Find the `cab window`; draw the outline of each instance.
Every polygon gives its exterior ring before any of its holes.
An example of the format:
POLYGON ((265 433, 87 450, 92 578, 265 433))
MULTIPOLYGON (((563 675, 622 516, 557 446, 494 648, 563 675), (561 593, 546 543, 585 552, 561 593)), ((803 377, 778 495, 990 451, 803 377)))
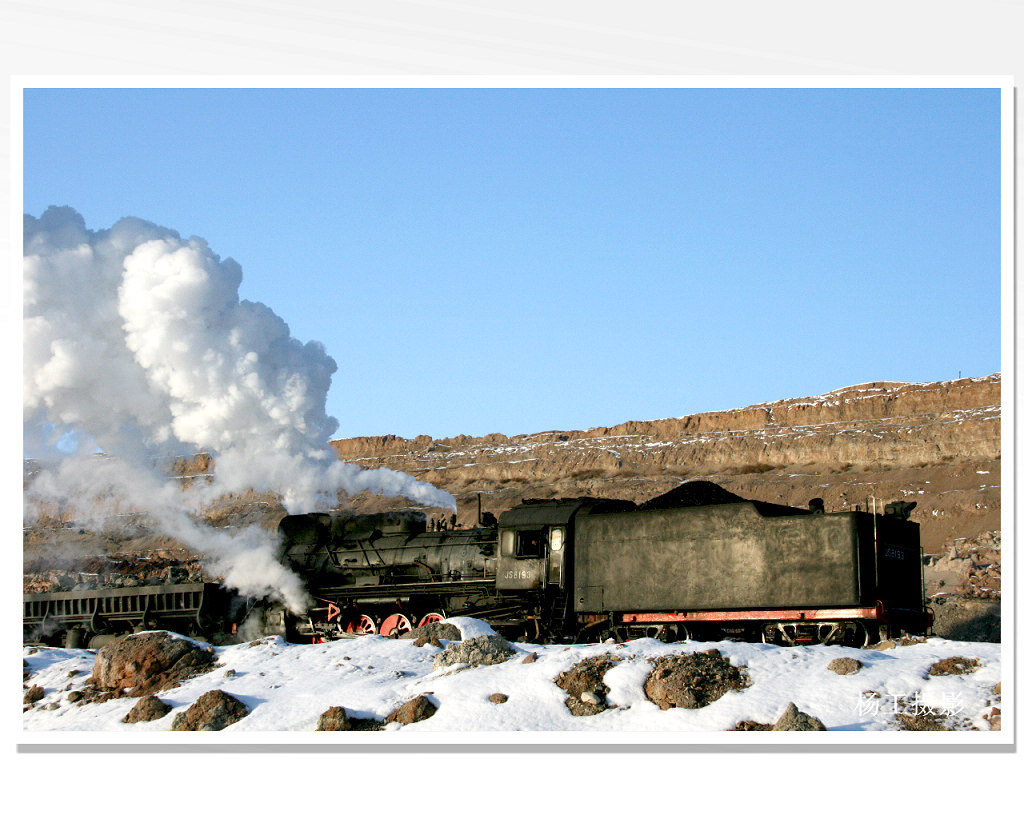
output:
POLYGON ((524 559, 531 558, 544 558, 546 551, 546 535, 543 529, 538 530, 523 530, 516 533, 516 540, 515 557, 524 559))

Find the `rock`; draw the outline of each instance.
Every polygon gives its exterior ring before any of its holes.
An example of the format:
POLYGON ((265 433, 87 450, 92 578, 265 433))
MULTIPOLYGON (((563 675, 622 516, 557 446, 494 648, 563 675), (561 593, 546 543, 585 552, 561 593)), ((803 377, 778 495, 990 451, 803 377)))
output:
POLYGON ((952 640, 974 642, 1001 642, 1001 608, 999 600, 985 599, 955 595, 933 598, 930 602, 934 616, 933 630, 936 636, 952 640))
POLYGON ((515 650, 506 639, 496 634, 483 635, 455 644, 450 645, 434 657, 433 669, 437 670, 443 667, 464 663, 473 666, 498 664, 503 662, 515 655, 515 650))
POLYGON ((462 640, 462 635, 458 627, 451 623, 441 621, 427 624, 413 629, 399 636, 402 639, 412 639, 417 640, 422 637, 425 637, 427 642, 432 642, 438 640, 458 641, 462 640))
POLYGON ((607 706, 603 703, 584 702, 584 700, 571 697, 567 699, 566 704, 573 716, 580 717, 595 716, 607 710, 607 706))
POLYGON ((980 665, 979 661, 976 659, 960 657, 949 657, 934 663, 929 669, 928 676, 944 676, 971 673, 980 665))
POLYGON ((905 698, 898 698, 897 703, 896 726, 898 730, 911 731, 949 731, 954 730, 947 722, 946 715, 934 709, 920 706, 912 700, 905 698))
POLYGON ((898 647, 904 647, 923 643, 927 642, 927 637, 911 636, 907 635, 894 639, 886 639, 874 644, 865 647, 871 650, 889 650, 898 647))
POLYGON ((344 708, 340 706, 332 706, 320 715, 317 725, 316 731, 348 731, 353 729, 350 721, 344 708))
POLYGON ((78 701, 82 699, 84 695, 81 691, 70 691, 67 696, 67 700, 70 704, 78 701))
POLYGON ((219 689, 214 689, 203 694, 183 713, 176 715, 170 729, 174 731, 219 731, 239 721, 248 715, 248 709, 241 701, 219 689))
POLYGON ((770 730, 777 731, 823 731, 827 730, 826 726, 817 718, 798 710, 794 703, 790 702, 783 713, 770 730))
POLYGON ((397 722, 405 725, 424 720, 432 716, 437 710, 437 706, 432 703, 426 696, 420 695, 399 707, 385 718, 385 723, 397 722))
POLYGON ((42 699, 45 693, 43 688, 38 685, 34 685, 25 692, 23 702, 30 705, 42 699))
POLYGON ((128 689, 127 696, 142 696, 175 687, 183 680, 209 670, 214 661, 212 649, 208 650, 192 641, 163 631, 129 635, 115 639, 98 651, 90 683, 97 688, 120 696, 123 689, 128 689))
POLYGON ((178 584, 187 582, 188 572, 186 568, 178 566, 168 566, 165 571, 164 582, 168 584, 178 584))
POLYGON ((121 721, 125 723, 134 723, 159 719, 171 711, 172 707, 153 695, 148 695, 141 698, 121 721))
POLYGON ((522 659, 523 664, 527 664, 535 662, 537 660, 538 656, 536 651, 532 651, 522 659))
POLYGON ((768 731, 773 730, 772 724, 763 723, 759 723, 755 721, 748 720, 744 720, 737 723, 732 730, 737 731, 768 731))
POLYGON ((431 645, 438 648, 444 648, 443 644, 437 636, 431 636, 421 635, 414 640, 414 645, 418 647, 423 647, 426 645, 431 645))
POLYGON ((718 699, 730 690, 740 690, 750 683, 740 668, 735 667, 716 649, 711 649, 706 652, 663 657, 658 659, 644 686, 645 695, 663 710, 675 707, 694 709, 703 707, 718 699))
POLYGON ((567 692, 566 706, 574 716, 592 716, 603 712, 607 707, 605 699, 608 689, 603 680, 604 674, 617 662, 610 655, 602 655, 583 660, 568 670, 558 675, 554 680, 555 684, 567 692))
POLYGON ((863 667, 863 663, 857 659, 852 657, 841 657, 833 660, 828 664, 828 669, 840 675, 846 675, 856 673, 859 669, 863 667))
POLYGON ((498 692, 491 695, 490 694, 489 701, 493 703, 500 704, 504 703, 508 701, 508 695, 498 692))

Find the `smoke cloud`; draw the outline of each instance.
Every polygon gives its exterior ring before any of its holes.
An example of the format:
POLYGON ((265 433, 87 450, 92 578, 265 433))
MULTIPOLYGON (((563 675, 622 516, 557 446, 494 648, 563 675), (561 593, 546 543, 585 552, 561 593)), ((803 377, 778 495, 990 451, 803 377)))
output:
POLYGON ((233 259, 220 259, 201 238, 182 239, 176 232, 138 219, 124 218, 108 230, 90 231, 79 213, 68 207, 51 207, 40 217, 24 216, 24 429, 26 450, 61 459, 31 485, 37 499, 75 498, 77 504, 100 506, 115 494, 150 514, 163 530, 208 555, 210 568, 223 573, 228 583, 251 595, 269 592, 298 610, 304 605, 301 583, 276 561, 276 539, 262 529, 244 530, 232 536, 197 525, 189 515, 221 494, 252 489, 278 492, 289 513, 307 512, 336 503, 338 490, 408 497, 425 505, 456 508, 451 494, 392 470, 365 470, 340 461, 328 444, 339 423, 325 412, 326 397, 336 365, 320 343, 292 339, 287 324, 263 304, 238 299, 242 270, 233 259), (189 457, 203 450, 214 456, 216 479, 187 493, 161 477, 160 467, 170 457, 189 457), (96 449, 113 458, 95 459, 96 449))

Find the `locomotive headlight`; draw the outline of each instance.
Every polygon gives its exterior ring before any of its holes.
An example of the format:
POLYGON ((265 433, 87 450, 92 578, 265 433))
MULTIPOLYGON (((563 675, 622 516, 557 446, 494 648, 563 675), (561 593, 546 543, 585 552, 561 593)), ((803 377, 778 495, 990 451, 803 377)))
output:
POLYGON ((564 530, 560 528, 555 528, 551 530, 550 537, 550 547, 552 551, 556 552, 561 550, 563 546, 564 530))

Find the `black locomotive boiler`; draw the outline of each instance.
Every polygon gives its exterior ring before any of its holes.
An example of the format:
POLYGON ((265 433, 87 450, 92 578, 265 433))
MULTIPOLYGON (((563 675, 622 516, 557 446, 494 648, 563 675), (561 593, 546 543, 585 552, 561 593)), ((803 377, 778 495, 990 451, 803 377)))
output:
POLYGON ((279 611, 269 616, 292 639, 326 640, 357 633, 394 634, 446 616, 467 615, 482 618, 510 637, 527 640, 578 641, 645 636, 667 639, 752 639, 781 644, 836 643, 859 646, 903 632, 924 633, 931 623, 924 602, 919 526, 908 519, 913 504, 891 503, 882 515, 858 511, 825 513, 820 500, 803 509, 740 498, 710 482, 694 481, 642 505, 626 501, 585 498, 528 501, 503 513, 493 526, 428 532, 425 516, 416 512, 358 516, 317 514, 284 517, 280 525, 285 561, 305 579, 316 604, 298 619, 279 611))

